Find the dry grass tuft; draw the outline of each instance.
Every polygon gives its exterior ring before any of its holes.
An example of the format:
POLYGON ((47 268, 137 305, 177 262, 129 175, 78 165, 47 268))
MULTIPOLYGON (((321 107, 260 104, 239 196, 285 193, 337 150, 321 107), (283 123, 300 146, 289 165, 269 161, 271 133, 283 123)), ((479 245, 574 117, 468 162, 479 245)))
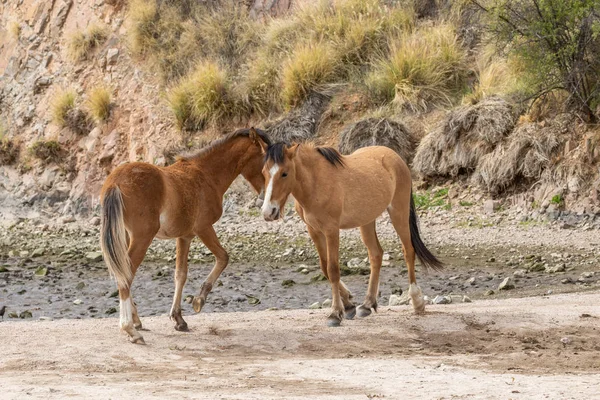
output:
MULTIPOLYGON (((474 176, 474 181, 484 186, 490 193, 497 193, 521 181, 539 180, 550 169, 556 152, 565 141, 565 135, 568 131, 568 125, 559 121, 555 121, 543 127, 533 123, 527 123, 515 129, 513 133, 496 147, 494 151, 482 156, 474 176)), ((553 182, 566 182, 565 177, 560 177, 565 180, 556 181, 553 176, 553 182)), ((565 176, 570 176, 574 172, 567 170, 565 176)))
POLYGON ((187 129, 191 130, 200 129, 208 122, 217 122, 225 117, 243 113, 244 111, 235 98, 231 88, 227 71, 214 62, 201 62, 196 67, 193 73, 181 81, 169 91, 167 99, 173 114, 180 129, 187 129))
POLYGON ((21 33, 22 29, 20 23, 16 21, 13 20, 8 22, 7 26, 7 30, 11 39, 15 40, 19 40, 20 38, 21 33))
POLYGON ((20 149, 18 142, 13 139, 8 138, 4 124, 0 120, 0 166, 5 165, 11 165, 15 163, 19 157, 20 149))
POLYGON ((385 146, 395 150, 408 164, 412 160, 416 144, 416 140, 410 133, 405 125, 399 122, 385 118, 368 118, 347 126, 342 132, 339 145, 339 149, 342 154, 350 154, 360 148, 370 146, 385 146))
POLYGON ((377 103, 392 103, 418 111, 426 110, 433 106, 451 106, 455 97, 464 88, 464 78, 466 74, 465 53, 459 44, 455 33, 452 27, 446 24, 442 24, 433 27, 421 29, 411 34, 405 34, 392 44, 390 56, 379 60, 374 69, 369 75, 366 82, 373 99, 377 103))
POLYGON ((68 55, 71 60, 76 62, 87 59, 92 50, 96 48, 106 40, 108 36, 108 30, 104 27, 95 24, 89 26, 86 31, 73 33, 68 39, 67 48, 68 55))
POLYGON ((282 98, 286 106, 292 107, 300 104, 312 91, 318 91, 322 88, 324 84, 331 83, 337 78, 337 73, 340 67, 340 60, 335 50, 328 45, 322 42, 313 44, 299 46, 283 67, 282 78, 282 98))
POLYGON ((318 93, 311 93, 301 106, 292 110, 275 121, 270 121, 266 124, 265 129, 270 138, 274 141, 295 142, 300 142, 307 141, 313 138, 317 133, 322 116, 329 103, 330 98, 324 94, 318 93))
POLYGON ((513 114, 511 105, 501 98, 493 97, 484 100, 475 105, 463 106, 450 112, 446 118, 434 131, 423 138, 417 149, 413 163, 414 169, 425 177, 441 176, 446 177, 455 177, 460 174, 473 172, 483 156, 493 151, 497 144, 510 134, 515 124, 515 118, 513 114))
POLYGON ((90 114, 95 120, 99 122, 107 120, 109 118, 112 104, 111 96, 111 92, 106 87, 102 86, 96 86, 89 91, 88 96, 86 103, 86 107, 90 114))
POLYGON ((35 142, 29 147, 29 151, 32 156, 42 161, 43 164, 59 163, 62 157, 63 152, 61 147, 59 143, 55 140, 44 140, 42 139, 35 142))
POLYGON ((52 121, 57 125, 63 127, 67 126, 67 118, 68 114, 75 106, 76 93, 72 90, 60 89, 55 95, 51 103, 51 109, 52 121))

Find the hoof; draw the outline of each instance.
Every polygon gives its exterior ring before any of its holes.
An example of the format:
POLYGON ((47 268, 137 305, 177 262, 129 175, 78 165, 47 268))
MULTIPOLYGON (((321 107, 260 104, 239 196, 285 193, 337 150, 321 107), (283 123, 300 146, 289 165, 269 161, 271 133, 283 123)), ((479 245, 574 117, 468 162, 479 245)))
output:
POLYGON ((175 326, 175 330, 183 332, 187 332, 188 330, 188 326, 186 322, 184 321, 180 322, 182 323, 177 323, 175 326))
POLYGON ((372 314, 371 308, 366 307, 363 305, 362 305, 358 307, 357 312, 357 316, 360 318, 364 318, 372 314))
POLYGON ((352 320, 356 315, 356 307, 354 306, 352 306, 345 309, 345 319, 352 320))
POLYGON ((193 301, 193 307, 195 312, 198 313, 200 312, 203 307, 205 303, 205 298, 195 297, 193 301))
POLYGON ((327 326, 330 327, 338 327, 341 325, 341 321, 338 319, 334 317, 329 317, 327 320, 327 326))
POLYGON ((425 304, 423 301, 423 303, 417 306, 414 306, 414 310, 415 314, 424 314, 425 312, 425 304))
POLYGON ((137 337, 132 337, 130 338, 130 342, 134 344, 139 344, 144 345, 146 344, 145 341, 141 335, 137 337))
POLYGON ((143 329, 142 324, 140 321, 138 324, 134 324, 134 328, 137 330, 141 330, 143 329))

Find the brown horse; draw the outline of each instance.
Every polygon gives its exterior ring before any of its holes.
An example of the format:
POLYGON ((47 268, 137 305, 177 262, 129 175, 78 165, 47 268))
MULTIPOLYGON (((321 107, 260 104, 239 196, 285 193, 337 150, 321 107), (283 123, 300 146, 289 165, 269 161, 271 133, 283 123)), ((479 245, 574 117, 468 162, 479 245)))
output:
POLYGON ((144 343, 143 338, 138 331, 142 325, 130 292, 130 288, 136 272, 143 259, 150 244, 155 237, 162 239, 177 238, 175 290, 170 316, 175 322, 175 330, 187 330, 187 324, 181 316, 181 300, 183 287, 187 278, 189 246, 193 238, 197 235, 216 258, 216 263, 193 302, 194 311, 200 312, 215 282, 227 265, 229 256, 218 241, 213 225, 221 216, 223 195, 236 177, 241 174, 258 193, 264 188, 264 181, 261 172, 264 161, 262 148, 270 144, 269 138, 262 132, 253 128, 237 131, 216 141, 193 156, 180 159, 169 167, 159 167, 145 163, 134 162, 118 167, 107 177, 101 192, 101 202, 103 209, 101 235, 101 247, 108 269, 116 279, 120 298, 120 327, 129 334, 131 342, 144 343))
POLYGON ((334 149, 295 144, 289 147, 282 143, 262 147, 266 155, 263 169, 266 190, 262 211, 265 219, 271 221, 279 218, 290 193, 295 197, 295 209, 305 223, 319 255, 321 270, 330 282, 332 289, 332 312, 328 319, 328 326, 339 326, 345 314, 349 320, 356 314, 360 317, 371 315, 371 309, 377 311, 377 298, 379 287, 379 276, 383 253, 376 234, 375 219, 387 209, 394 227, 401 240, 408 271, 410 286, 409 291, 415 312, 423 313, 425 304, 421 290, 416 283, 414 263, 416 253, 423 266, 439 270, 444 266, 425 246, 420 238, 412 194, 410 169, 399 155, 387 147, 374 146, 360 149, 348 156, 343 156, 334 149), (361 237, 368 250, 371 271, 368 289, 365 301, 357 310, 351 300, 350 292, 340 279, 339 258, 339 230, 360 227, 361 237))

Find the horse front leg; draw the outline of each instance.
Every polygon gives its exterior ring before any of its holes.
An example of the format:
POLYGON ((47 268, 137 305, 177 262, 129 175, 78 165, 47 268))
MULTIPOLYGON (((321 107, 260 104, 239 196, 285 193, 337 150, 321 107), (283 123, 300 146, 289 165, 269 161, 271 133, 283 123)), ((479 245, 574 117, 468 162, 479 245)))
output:
POLYGON ((344 304, 343 304, 340 292, 341 287, 339 261, 339 230, 334 231, 326 234, 327 254, 327 266, 328 278, 330 282, 332 291, 332 311, 327 320, 327 326, 334 327, 340 326, 341 322, 344 318, 344 304))
POLYGON ((188 255, 192 238, 178 238, 176 248, 176 260, 175 283, 175 289, 172 307, 170 313, 171 320, 175 321, 175 329, 178 331, 188 331, 188 325, 182 317, 181 310, 181 304, 183 288, 187 279, 188 269, 188 255))
POLYGON ((203 283, 199 295, 193 299, 193 307, 196 312, 200 312, 206 302, 207 295, 211 292, 214 284, 228 264, 229 257, 225 249, 221 246, 213 227, 209 226, 208 228, 196 233, 197 235, 211 252, 212 252, 216 260, 215 265, 206 279, 203 283))

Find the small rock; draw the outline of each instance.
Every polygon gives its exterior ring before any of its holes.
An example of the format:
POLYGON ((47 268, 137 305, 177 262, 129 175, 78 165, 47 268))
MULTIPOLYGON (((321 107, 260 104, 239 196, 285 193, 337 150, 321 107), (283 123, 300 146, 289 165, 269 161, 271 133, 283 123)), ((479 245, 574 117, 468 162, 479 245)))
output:
POLYGON ((66 217, 62 217, 59 221, 63 224, 67 224, 75 222, 77 220, 72 216, 64 216, 66 217))
POLYGON ((483 294, 486 296, 490 296, 495 294, 494 290, 490 290, 492 289, 488 290, 483 294))
POLYGON ((580 277, 585 279, 593 277, 596 274, 593 272, 584 272, 580 275, 582 276, 580 277))
POLYGON ((294 280, 290 279, 285 279, 287 280, 282 281, 282 286, 286 288, 292 287, 296 282, 294 280))
POLYGON ((119 53, 119 49, 117 48, 111 48, 109 49, 108 49, 106 58, 107 60, 107 64, 109 65, 113 65, 117 63, 119 53))
POLYGON ((352 259, 348 261, 346 265, 351 268, 356 268, 360 266, 362 262, 363 261, 359 258, 352 258, 352 259))
POLYGON ((567 337, 564 337, 559 340, 563 343, 563 346, 565 346, 571 343, 571 339, 567 337))
POLYGON ((108 308, 105 312, 105 314, 110 315, 117 313, 117 309, 115 307, 112 307, 108 308))
POLYGON ((0 265, 0 273, 7 273, 9 271, 4 265, 0 265))
POLYGON ((322 304, 322 308, 327 308, 331 307, 332 301, 331 299, 328 299, 324 300, 322 304))
POLYGON ((433 303, 436 304, 451 304, 452 302, 452 298, 449 296, 441 296, 437 295, 433 300, 433 303))
POLYGON ((44 255, 45 250, 42 248, 38 248, 33 251, 31 256, 35 258, 35 257, 39 257, 44 255))
POLYGON ((551 267, 549 266, 546 267, 545 270, 546 273, 554 273, 563 272, 566 270, 566 266, 564 263, 559 265, 551 267))
POLYGON ((73 301, 73 304, 78 305, 80 305, 84 302, 80 299, 77 299, 73 301))
POLYGON ((18 318, 18 314, 15 312, 9 312, 8 317, 11 318, 18 318))
POLYGON ((488 214, 491 214, 498 210, 500 206, 500 202, 496 200, 493 200, 489 199, 491 200, 486 200, 483 205, 484 212, 488 214))
POLYGON ((52 317, 42 316, 39 319, 39 320, 44 321, 53 321, 53 318, 52 317))
POLYGON ((41 266, 37 268, 34 273, 35 276, 46 276, 48 271, 47 267, 43 267, 41 266))
POLYGON ((384 253, 383 256, 383 261, 389 261, 394 258, 388 253, 384 253))
POLYGON ((184 302, 190 304, 193 302, 194 296, 192 295, 187 295, 186 297, 185 295, 184 302))
POLYGON ((103 260, 103 257, 101 252, 87 252, 85 258, 93 262, 98 262, 103 260))
POLYGON ((321 304, 318 302, 316 302, 312 304, 309 307, 309 309, 319 309, 321 308, 321 304))
POLYGON ((111 298, 115 298, 119 295, 119 291, 117 290, 113 291, 109 296, 111 298))
POLYGON ((471 303, 472 301, 468 296, 464 295, 462 301, 464 303, 471 303))
POLYGON ((99 226, 101 222, 101 219, 98 217, 94 217, 89 220, 89 224, 92 226, 99 226))
POLYGON ((19 318, 24 319, 28 318, 32 318, 32 314, 29 310, 25 310, 19 314, 19 318))
POLYGON ((391 294, 390 296, 388 305, 391 306, 408 305, 410 301, 410 297, 407 292, 406 294, 405 294, 401 296, 391 294))
POLYGON ((28 252, 30 251, 25 250, 24 251, 20 251, 19 254, 20 257, 24 258, 28 257, 30 253, 28 252))
POLYGON ((566 279, 562 279, 561 282, 563 284, 568 284, 573 282, 571 278, 564 278, 566 279))
POLYGON ((515 288, 514 284, 512 283, 512 279, 509 277, 507 277, 499 284, 498 289, 499 291, 504 290, 510 290, 515 288))
POLYGON ((527 271, 523 269, 518 270, 514 271, 513 276, 517 278, 522 278, 526 276, 527 271))
POLYGON ((299 272, 305 275, 309 274, 310 271, 306 268, 304 268, 299 272))
POLYGON ((466 283, 470 285, 475 285, 476 283, 476 278, 474 277, 470 277, 472 278, 468 279, 466 283))
POLYGON ((80 282, 76 285, 76 289, 78 290, 82 290, 86 286, 84 282, 80 282))

